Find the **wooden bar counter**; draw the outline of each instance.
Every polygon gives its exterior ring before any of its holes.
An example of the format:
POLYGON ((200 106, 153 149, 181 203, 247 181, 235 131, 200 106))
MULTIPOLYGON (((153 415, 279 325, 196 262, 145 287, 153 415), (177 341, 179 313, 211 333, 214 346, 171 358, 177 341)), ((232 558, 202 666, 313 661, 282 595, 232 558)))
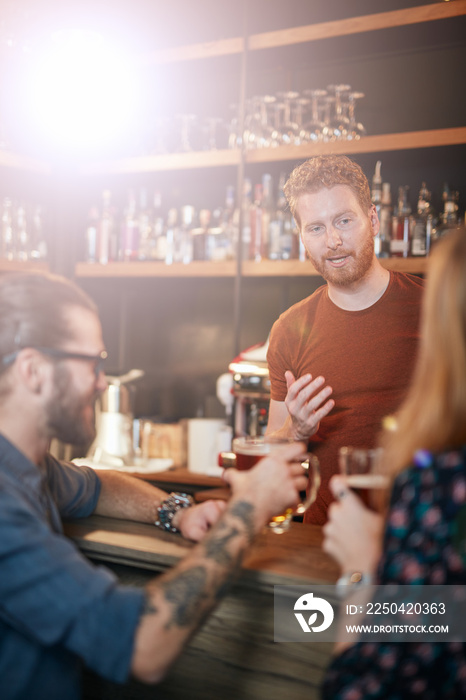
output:
MULTIPOLYGON (((85 685, 85 700, 141 700, 160 698, 177 700, 317 700, 324 671, 330 659, 332 645, 327 643, 273 643, 274 612, 273 603, 273 585, 298 585, 334 583, 338 575, 337 565, 321 549, 322 534, 319 527, 293 522, 288 534, 279 535, 266 531, 259 535, 244 561, 240 575, 227 595, 191 641, 164 681, 154 688, 133 681, 124 686, 108 683, 88 674, 85 685)), ((161 532, 152 526, 128 521, 93 516, 83 520, 67 521, 65 531, 87 557, 114 570, 124 584, 142 585, 155 575, 173 566, 194 545, 179 536, 161 532)))

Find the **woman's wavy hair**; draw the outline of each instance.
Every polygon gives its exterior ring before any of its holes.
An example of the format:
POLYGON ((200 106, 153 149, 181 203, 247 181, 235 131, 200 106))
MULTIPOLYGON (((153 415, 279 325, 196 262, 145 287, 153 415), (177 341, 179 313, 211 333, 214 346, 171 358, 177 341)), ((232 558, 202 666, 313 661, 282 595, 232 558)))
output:
POLYGON ((435 245, 429 263, 421 320, 421 338, 418 360, 409 392, 397 415, 397 431, 385 436, 385 467, 394 475, 410 464, 416 451, 420 449, 436 452, 450 448, 457 448, 466 443, 466 228, 460 228, 450 232, 435 245))

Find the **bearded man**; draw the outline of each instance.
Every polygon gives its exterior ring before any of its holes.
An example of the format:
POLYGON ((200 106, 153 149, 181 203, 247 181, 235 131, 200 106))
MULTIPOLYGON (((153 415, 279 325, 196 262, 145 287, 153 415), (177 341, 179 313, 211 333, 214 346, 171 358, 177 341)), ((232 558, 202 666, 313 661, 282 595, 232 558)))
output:
POLYGON ((308 255, 317 271, 327 282, 312 294, 283 313, 272 328, 267 358, 271 383, 271 396, 267 433, 308 441, 310 450, 319 457, 323 481, 316 501, 305 515, 305 521, 324 525, 328 507, 333 498, 328 487, 329 478, 338 470, 338 449, 344 445, 371 447, 376 445, 384 417, 394 413, 404 398, 414 368, 419 336, 419 320, 423 281, 412 275, 386 270, 374 254, 374 239, 380 227, 376 209, 371 200, 369 184, 361 168, 346 156, 317 156, 298 166, 292 173, 285 186, 285 193, 308 255))
POLYGON ((307 486, 302 467, 305 444, 287 445, 246 472, 228 469, 224 480, 231 485, 232 497, 227 504, 210 501, 195 506, 185 494, 166 494, 149 483, 112 470, 95 470, 57 461, 47 450, 52 438, 77 444, 94 439, 94 403, 107 386, 102 364, 107 356, 95 303, 72 282, 52 275, 9 273, 0 277, 0 681, 2 700, 80 700, 83 663, 103 678, 124 684, 131 674, 144 683, 156 683, 162 678, 190 638, 225 593, 250 544, 270 518, 299 503, 299 491, 307 486), (63 534, 62 517, 86 517, 92 513, 153 524, 158 528, 199 541, 176 566, 143 587, 123 586, 112 572, 91 565, 63 534))

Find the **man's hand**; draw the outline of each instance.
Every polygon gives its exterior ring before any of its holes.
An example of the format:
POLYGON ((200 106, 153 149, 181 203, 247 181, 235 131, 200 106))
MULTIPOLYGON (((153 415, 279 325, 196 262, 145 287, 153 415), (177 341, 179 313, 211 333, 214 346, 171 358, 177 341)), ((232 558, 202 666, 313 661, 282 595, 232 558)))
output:
POLYGON ((257 532, 274 516, 284 512, 288 508, 296 506, 300 500, 299 491, 305 491, 308 479, 300 463, 306 459, 305 444, 297 442, 275 448, 271 454, 261 459, 252 469, 245 471, 239 471, 235 469, 227 469, 224 473, 223 479, 232 487, 232 498, 254 504, 254 525, 257 532))
POLYGON ((381 515, 370 510, 363 505, 361 500, 347 487, 345 478, 337 475, 330 480, 330 487, 337 501, 330 505, 328 513, 328 521, 323 530, 324 535, 323 550, 333 556, 340 565, 343 573, 363 572, 370 574, 374 573, 381 554, 381 545, 383 526, 383 519, 381 515))
POLYGON ((313 380, 311 374, 306 374, 296 380, 291 371, 286 371, 285 376, 288 391, 285 400, 285 404, 291 420, 291 436, 297 440, 306 440, 317 432, 320 422, 334 407, 335 401, 329 398, 333 390, 329 385, 325 386, 325 379, 321 376, 313 380))
POLYGON ((179 510, 175 515, 173 519, 173 525, 179 529, 183 537, 195 541, 200 541, 214 524, 216 523, 226 507, 226 503, 221 500, 208 500, 203 503, 179 510))

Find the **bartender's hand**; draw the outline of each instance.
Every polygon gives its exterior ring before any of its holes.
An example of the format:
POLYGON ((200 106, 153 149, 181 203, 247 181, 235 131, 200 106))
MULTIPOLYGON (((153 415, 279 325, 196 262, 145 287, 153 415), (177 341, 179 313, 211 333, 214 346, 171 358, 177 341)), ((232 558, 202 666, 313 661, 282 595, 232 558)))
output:
POLYGON ((179 529, 183 537, 195 541, 200 541, 214 524, 216 523, 226 507, 226 503, 221 500, 209 500, 200 504, 194 505, 188 508, 183 508, 176 513, 173 519, 173 525, 179 529))
POLYGON ((286 371, 285 376, 287 387, 287 394, 284 402, 288 411, 291 423, 288 427, 291 436, 297 440, 307 440, 318 431, 320 422, 334 407, 335 401, 329 398, 333 391, 332 387, 325 385, 325 379, 320 376, 314 379, 310 373, 296 379, 291 371, 286 371))
POLYGON ((337 500, 330 505, 328 513, 328 522, 323 528, 324 539, 323 544, 323 550, 333 556, 340 565, 343 574, 358 572, 374 574, 381 555, 382 535, 384 524, 382 516, 366 508, 358 497, 348 488, 344 477, 335 474, 329 482, 330 489, 337 500))
POLYGON ((229 504, 241 502, 251 504, 254 530, 258 532, 274 516, 284 512, 288 508, 296 507, 300 500, 299 491, 305 491, 308 480, 301 464, 306 458, 305 444, 297 442, 278 448, 271 454, 260 460, 251 470, 241 471, 232 468, 225 470, 223 478, 230 486, 232 490, 232 497, 229 504))

